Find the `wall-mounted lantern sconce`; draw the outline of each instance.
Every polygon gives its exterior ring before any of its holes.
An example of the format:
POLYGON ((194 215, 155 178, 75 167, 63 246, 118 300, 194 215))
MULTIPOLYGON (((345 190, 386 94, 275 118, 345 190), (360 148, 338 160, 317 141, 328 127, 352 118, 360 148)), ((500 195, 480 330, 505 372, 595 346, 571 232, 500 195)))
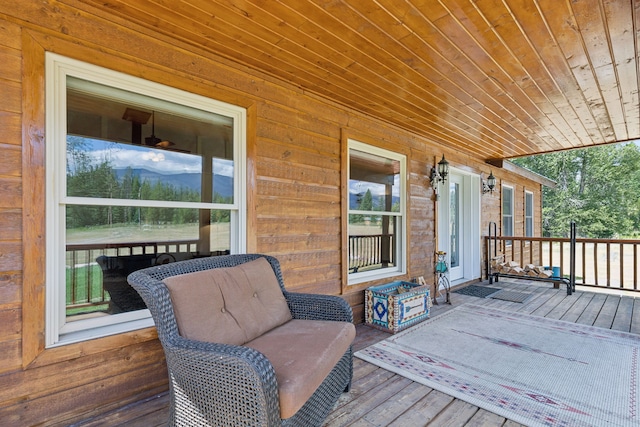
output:
POLYGON ((446 160, 444 154, 443 155, 441 161, 438 162, 437 167, 432 168, 430 176, 431 185, 435 190, 440 182, 444 183, 446 178, 449 173, 449 164, 446 160))
POLYGON ((481 178, 482 188, 482 193, 485 194, 491 192, 493 192, 496 185, 496 179, 494 175, 493 175, 491 171, 490 174, 487 179, 488 180, 485 180, 481 178))

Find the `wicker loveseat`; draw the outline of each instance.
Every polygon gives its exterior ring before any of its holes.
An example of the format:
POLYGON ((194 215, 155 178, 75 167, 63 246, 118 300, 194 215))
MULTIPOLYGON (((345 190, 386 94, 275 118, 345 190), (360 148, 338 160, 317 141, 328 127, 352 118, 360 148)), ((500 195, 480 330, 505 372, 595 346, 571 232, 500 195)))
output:
POLYGON ((293 293, 285 290, 279 264, 276 258, 258 254, 244 254, 195 259, 157 266, 137 271, 128 276, 129 283, 139 292, 152 314, 165 352, 170 382, 171 405, 170 426, 320 426, 332 409, 341 393, 349 389, 353 371, 351 346, 355 333, 351 308, 343 299, 333 296, 293 293))

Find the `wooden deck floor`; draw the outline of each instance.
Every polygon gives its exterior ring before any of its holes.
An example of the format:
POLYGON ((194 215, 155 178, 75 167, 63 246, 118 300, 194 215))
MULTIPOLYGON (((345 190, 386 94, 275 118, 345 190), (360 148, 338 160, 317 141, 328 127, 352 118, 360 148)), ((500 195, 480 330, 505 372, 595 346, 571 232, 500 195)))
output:
MULTIPOLYGON (((342 396, 325 423, 325 427, 358 426, 449 426, 453 427, 506 426, 511 427, 521 425, 502 417, 358 359, 354 357, 354 376, 352 390, 342 396)), ((523 291, 535 294, 524 303, 518 303, 468 296, 452 293, 452 305, 439 304, 432 308, 432 317, 467 302, 573 322, 640 334, 640 298, 579 290, 569 297, 564 289, 554 289, 548 284, 503 279, 498 283, 492 283, 492 287, 523 291)), ((168 396, 163 394, 154 398, 122 408, 96 420, 90 420, 76 425, 84 427, 110 426, 149 427, 165 425, 168 412, 168 396)), ((388 337, 388 333, 363 325, 358 325, 355 351, 388 337)))

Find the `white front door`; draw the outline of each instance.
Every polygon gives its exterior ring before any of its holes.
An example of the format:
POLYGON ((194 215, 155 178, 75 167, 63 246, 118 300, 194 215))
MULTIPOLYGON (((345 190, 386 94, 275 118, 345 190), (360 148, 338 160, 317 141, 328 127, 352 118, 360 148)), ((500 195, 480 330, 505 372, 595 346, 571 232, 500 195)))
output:
POLYGON ((440 198, 438 202, 438 249, 447 252, 447 261, 449 268, 449 280, 453 283, 475 279, 480 277, 480 193, 480 178, 476 175, 471 175, 452 169, 446 182, 440 189, 440 198))

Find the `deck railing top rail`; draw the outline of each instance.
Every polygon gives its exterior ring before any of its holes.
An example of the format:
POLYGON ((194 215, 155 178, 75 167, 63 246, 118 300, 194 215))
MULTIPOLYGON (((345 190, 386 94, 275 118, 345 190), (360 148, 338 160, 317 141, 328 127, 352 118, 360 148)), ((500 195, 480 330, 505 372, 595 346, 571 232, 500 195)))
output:
MULTIPOLYGON (((570 242, 570 237, 533 237, 511 236, 497 236, 497 239, 505 241, 510 240, 521 241, 544 242, 570 242)), ((577 237, 575 242, 593 243, 604 244, 608 243, 613 244, 621 244, 640 245, 640 240, 636 239, 608 239, 586 238, 581 238, 577 237)))

